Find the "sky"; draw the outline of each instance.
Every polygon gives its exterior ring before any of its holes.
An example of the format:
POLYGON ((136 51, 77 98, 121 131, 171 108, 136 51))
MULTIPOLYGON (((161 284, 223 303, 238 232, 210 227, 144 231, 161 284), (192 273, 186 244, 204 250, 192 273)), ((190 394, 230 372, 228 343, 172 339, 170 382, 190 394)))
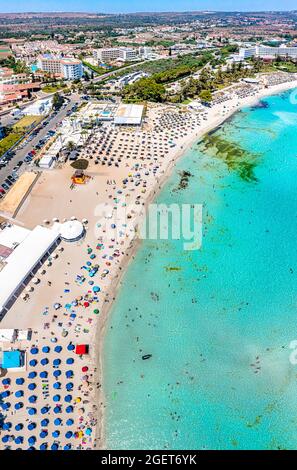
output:
POLYGON ((18 12, 69 11, 74 11, 114 13, 122 13, 142 11, 152 12, 153 11, 181 11, 204 10, 229 11, 248 11, 281 10, 292 10, 297 9, 297 5, 296 0, 266 0, 140 0, 48 0, 0 0, 0 12, 18 12))

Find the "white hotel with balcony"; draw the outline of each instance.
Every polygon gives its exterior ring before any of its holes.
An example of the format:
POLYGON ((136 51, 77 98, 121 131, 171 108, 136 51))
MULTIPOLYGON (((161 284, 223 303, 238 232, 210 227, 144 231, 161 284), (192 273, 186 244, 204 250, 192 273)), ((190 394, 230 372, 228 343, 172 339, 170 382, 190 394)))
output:
POLYGON ((240 48, 239 53, 239 57, 242 59, 246 59, 251 57, 268 58, 275 57, 273 58, 280 57, 285 58, 287 57, 293 59, 297 59, 297 47, 288 47, 284 45, 278 47, 259 45, 252 47, 244 47, 240 48))

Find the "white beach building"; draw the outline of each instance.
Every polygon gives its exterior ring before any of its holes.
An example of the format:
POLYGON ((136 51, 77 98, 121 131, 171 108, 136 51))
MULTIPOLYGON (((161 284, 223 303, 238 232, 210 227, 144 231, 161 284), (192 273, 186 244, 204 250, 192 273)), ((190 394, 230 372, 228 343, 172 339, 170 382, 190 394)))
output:
POLYGON ((114 124, 117 125, 141 125, 144 107, 143 105, 129 104, 121 104, 118 108, 115 114, 114 120, 114 124))

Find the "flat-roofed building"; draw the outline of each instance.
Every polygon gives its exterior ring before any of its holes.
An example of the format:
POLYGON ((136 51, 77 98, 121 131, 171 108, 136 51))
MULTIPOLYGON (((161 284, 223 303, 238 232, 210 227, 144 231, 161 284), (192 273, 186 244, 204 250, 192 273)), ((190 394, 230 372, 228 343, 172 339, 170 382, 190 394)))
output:
POLYGON ((143 105, 129 104, 121 104, 115 114, 114 120, 114 124, 117 125, 141 125, 144 106, 143 105))

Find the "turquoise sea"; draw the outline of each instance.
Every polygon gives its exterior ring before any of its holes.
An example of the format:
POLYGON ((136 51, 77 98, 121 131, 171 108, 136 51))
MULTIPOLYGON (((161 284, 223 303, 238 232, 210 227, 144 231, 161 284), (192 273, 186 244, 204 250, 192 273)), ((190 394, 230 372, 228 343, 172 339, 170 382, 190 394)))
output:
POLYGON ((267 98, 256 107, 242 109, 210 137, 224 148, 229 142, 236 155, 245 151, 244 157, 253 163, 251 173, 248 178, 243 175, 244 165, 238 166, 235 155, 231 163, 202 142, 195 144, 179 162, 170 179, 158 197, 157 203, 203 203, 203 243, 200 251, 184 251, 182 240, 145 240, 124 277, 123 284, 111 313, 104 345, 104 390, 106 397, 106 436, 108 449, 297 449, 297 366, 290 363, 290 341, 297 339, 297 107, 290 102, 291 92, 267 98), (192 173, 187 187, 179 190, 180 174, 184 170, 192 173), (142 360, 142 354, 153 354, 149 360, 142 360))

